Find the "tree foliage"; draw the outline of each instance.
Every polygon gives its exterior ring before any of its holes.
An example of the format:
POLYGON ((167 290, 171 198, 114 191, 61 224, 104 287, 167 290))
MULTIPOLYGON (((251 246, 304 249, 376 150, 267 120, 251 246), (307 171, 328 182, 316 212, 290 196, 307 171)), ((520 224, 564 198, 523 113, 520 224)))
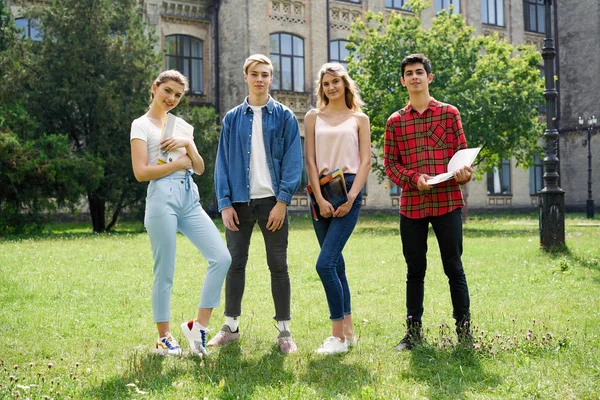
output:
MULTIPOLYGON (((434 76, 429 93, 438 100, 455 105, 460 111, 464 129, 469 146, 483 148, 478 159, 481 166, 479 173, 490 169, 502 160, 514 157, 519 165, 527 166, 539 150, 538 141, 542 131, 537 108, 543 102, 543 83, 538 66, 542 62, 540 53, 532 46, 514 46, 496 36, 474 36, 474 28, 466 24, 462 16, 442 11, 434 19, 430 29, 424 29, 421 18, 423 9, 430 5, 420 0, 414 0, 409 3, 413 13, 409 15, 392 12, 386 19, 382 14, 367 13, 364 20, 358 20, 353 24, 348 47, 351 52, 349 70, 359 86, 366 105, 364 110, 370 118, 372 127, 372 141, 374 148, 383 149, 385 125, 390 114, 408 104, 408 92, 400 84, 402 58, 412 53, 423 53, 430 59, 434 76)), ((383 178, 382 157, 375 158, 374 166, 383 178)))
POLYGON ((111 229, 123 209, 144 199, 144 187, 135 180, 132 172, 129 139, 131 121, 147 111, 150 84, 157 73, 160 57, 155 50, 155 36, 147 31, 136 0, 57 0, 39 8, 32 8, 26 14, 29 18, 37 20, 42 37, 41 42, 19 41, 22 53, 21 70, 26 73, 19 81, 19 95, 29 115, 37 121, 39 127, 29 134, 36 136, 43 134, 67 134, 74 154, 101 160, 104 171, 102 178, 95 187, 88 186, 86 190, 94 231, 99 232, 111 229))

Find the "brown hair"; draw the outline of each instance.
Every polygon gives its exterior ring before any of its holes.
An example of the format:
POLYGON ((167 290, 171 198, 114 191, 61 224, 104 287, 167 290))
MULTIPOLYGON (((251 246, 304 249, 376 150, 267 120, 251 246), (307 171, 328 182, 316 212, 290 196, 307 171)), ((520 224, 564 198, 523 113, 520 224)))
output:
MULTIPOLYGON (((173 81, 180 84, 184 86, 184 93, 189 89, 189 85, 188 80, 183 74, 176 70, 167 70, 160 73, 157 77, 153 83, 158 87, 163 83, 169 81, 173 81)), ((153 94, 151 90, 150 97, 151 102, 154 96, 154 92, 153 94)))
POLYGON ((317 90, 316 89, 317 103, 317 108, 323 108, 330 102, 323 90, 322 83, 323 76, 328 73, 338 77, 341 77, 344 82, 345 90, 345 101, 348 108, 354 111, 359 111, 364 104, 359 95, 354 81, 350 77, 345 68, 340 63, 326 63, 321 68, 319 72, 319 78, 316 82, 317 90))

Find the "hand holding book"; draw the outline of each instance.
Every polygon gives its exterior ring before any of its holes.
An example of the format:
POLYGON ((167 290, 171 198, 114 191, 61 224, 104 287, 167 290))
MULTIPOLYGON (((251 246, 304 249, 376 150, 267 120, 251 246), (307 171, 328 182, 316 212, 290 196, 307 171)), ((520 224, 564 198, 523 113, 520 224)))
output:
POLYGON ((451 159, 448 165, 447 172, 436 176, 426 181, 426 185, 433 185, 452 179, 454 176, 454 172, 459 170, 465 166, 471 166, 478 154, 481 148, 471 148, 467 149, 458 150, 451 159))
MULTIPOLYGON (((161 146, 165 139, 185 139, 189 141, 193 141, 193 126, 189 124, 181 118, 175 116, 169 113, 166 118, 161 139, 161 146)), ((165 151, 162 147, 159 152, 158 163, 161 164, 172 162, 187 153, 185 147, 178 147, 178 142, 168 144, 169 151, 165 151)))
MULTIPOLYGON (((320 190, 323 198, 332 205, 335 211, 340 206, 348 201, 348 196, 344 176, 341 170, 337 169, 331 173, 320 178, 319 182, 320 184, 320 190)), ((320 208, 313 191, 311 185, 307 185, 306 190, 310 199, 312 215, 314 220, 318 220, 321 215, 320 212, 320 208)))

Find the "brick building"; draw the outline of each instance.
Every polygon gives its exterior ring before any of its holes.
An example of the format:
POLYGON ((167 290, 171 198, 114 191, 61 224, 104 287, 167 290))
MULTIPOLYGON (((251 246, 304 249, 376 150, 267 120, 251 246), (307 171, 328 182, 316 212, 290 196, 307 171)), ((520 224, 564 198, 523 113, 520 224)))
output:
MULTIPOLYGON (((315 104, 314 83, 319 66, 328 61, 344 61, 346 51, 344 47, 353 20, 360 17, 368 10, 385 13, 400 12, 405 0, 139 0, 147 24, 158 32, 160 40, 156 47, 164 52, 165 68, 178 68, 191 79, 191 103, 213 105, 221 115, 241 101, 247 93, 241 67, 248 54, 259 53, 270 55, 276 66, 271 95, 295 111, 301 124, 306 111, 315 104)), ((578 116, 600 115, 600 54, 597 43, 600 38, 600 2, 596 0, 554 0, 553 5, 554 34, 557 51, 556 75, 559 92, 557 118, 560 140, 559 147, 561 186, 566 192, 565 203, 567 210, 584 209, 587 196, 587 148, 582 147, 577 121, 578 116)), ((541 51, 544 37, 544 0, 433 0, 423 16, 424 24, 429 25, 437 12, 451 4, 479 34, 499 33, 500 37, 514 44, 535 44, 541 51)), ((537 191, 543 187, 543 162, 538 159, 535 166, 526 170, 516 167, 514 160, 505 160, 497 171, 468 184, 469 204, 472 209, 499 210, 537 210, 537 191)), ((399 199, 398 188, 379 183, 377 177, 371 176, 368 180, 365 210, 397 211, 399 199)), ((34 36, 27 20, 20 18, 21 10, 19 2, 8 0, 7 4, 15 17, 18 25, 34 36)), ((600 192, 600 152, 596 151, 592 169, 597 171, 593 183, 595 198, 600 192)), ((294 199, 293 208, 306 209, 306 196, 301 192, 294 199)), ((592 150, 600 148, 600 139, 597 134, 591 142, 592 150)))

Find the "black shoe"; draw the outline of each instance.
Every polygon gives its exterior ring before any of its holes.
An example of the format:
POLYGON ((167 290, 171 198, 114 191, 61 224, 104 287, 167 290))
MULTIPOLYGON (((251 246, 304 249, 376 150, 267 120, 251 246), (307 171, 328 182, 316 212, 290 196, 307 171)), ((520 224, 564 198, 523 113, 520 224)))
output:
POLYGON ((456 327, 456 331, 459 345, 469 348, 472 348, 474 343, 471 329, 470 320, 464 320, 460 322, 457 322, 456 327))
POLYGON ((398 345, 393 348, 398 351, 410 350, 420 344, 422 341, 421 322, 416 322, 408 321, 408 327, 405 335, 398 345))

